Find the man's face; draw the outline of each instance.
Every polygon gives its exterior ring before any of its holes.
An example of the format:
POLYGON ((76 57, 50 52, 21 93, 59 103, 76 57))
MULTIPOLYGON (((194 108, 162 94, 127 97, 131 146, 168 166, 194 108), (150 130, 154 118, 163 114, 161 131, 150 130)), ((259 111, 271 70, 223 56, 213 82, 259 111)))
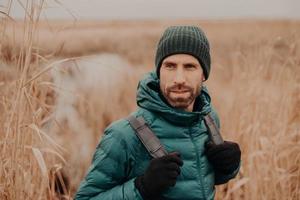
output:
POLYGON ((166 57, 163 61, 160 70, 160 88, 164 96, 170 105, 176 108, 183 109, 187 111, 192 111, 195 99, 199 94, 202 83, 205 79, 202 68, 198 60, 194 57, 190 55, 186 54, 176 54, 166 57))

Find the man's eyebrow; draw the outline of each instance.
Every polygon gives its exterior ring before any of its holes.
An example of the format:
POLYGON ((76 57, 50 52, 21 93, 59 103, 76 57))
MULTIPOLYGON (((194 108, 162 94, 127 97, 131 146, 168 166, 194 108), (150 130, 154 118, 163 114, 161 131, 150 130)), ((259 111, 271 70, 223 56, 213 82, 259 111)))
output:
POLYGON ((163 64, 176 65, 176 63, 171 61, 164 61, 163 64))
POLYGON ((201 66, 197 63, 191 62, 187 63, 182 64, 186 66, 187 65, 188 65, 201 66))

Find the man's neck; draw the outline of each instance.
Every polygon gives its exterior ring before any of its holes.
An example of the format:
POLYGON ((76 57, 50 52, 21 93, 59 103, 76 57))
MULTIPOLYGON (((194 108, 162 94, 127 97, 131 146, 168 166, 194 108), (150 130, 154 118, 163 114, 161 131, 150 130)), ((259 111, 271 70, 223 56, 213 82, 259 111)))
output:
POLYGON ((194 108, 195 99, 188 107, 184 109, 186 112, 193 112, 194 108))

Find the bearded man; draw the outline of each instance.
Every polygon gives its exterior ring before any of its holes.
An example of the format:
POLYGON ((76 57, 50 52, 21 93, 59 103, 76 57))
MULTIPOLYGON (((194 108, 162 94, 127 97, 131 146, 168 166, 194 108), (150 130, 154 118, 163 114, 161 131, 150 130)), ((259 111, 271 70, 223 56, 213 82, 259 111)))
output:
POLYGON ((220 144, 213 144, 203 117, 210 114, 219 128, 220 126, 219 118, 211 103, 211 99, 207 89, 203 84, 209 77, 211 66, 210 50, 209 43, 205 34, 198 26, 173 26, 167 28, 158 42, 155 60, 156 69, 145 76, 139 83, 137 93, 137 103, 139 107, 132 115, 137 118, 141 116, 157 137, 168 153, 162 157, 152 158, 142 142, 141 142, 127 119, 122 119, 114 122, 106 128, 102 139, 96 149, 91 166, 88 171, 77 192, 75 199, 138 200, 147 199, 210 200, 215 198, 215 185, 226 183, 237 175, 240 165, 241 152, 238 143, 226 141, 220 144))

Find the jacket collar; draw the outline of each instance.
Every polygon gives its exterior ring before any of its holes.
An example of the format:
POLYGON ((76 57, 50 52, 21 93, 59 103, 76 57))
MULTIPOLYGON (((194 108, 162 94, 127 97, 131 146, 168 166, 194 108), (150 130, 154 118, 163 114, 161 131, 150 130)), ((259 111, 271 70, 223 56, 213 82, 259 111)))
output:
POLYGON ((205 115, 211 111, 211 107, 210 102, 211 100, 206 87, 202 87, 200 94, 196 99, 196 101, 193 112, 189 112, 179 109, 170 106, 164 98, 162 94, 160 94, 159 80, 156 75, 155 71, 145 74, 145 77, 140 81, 138 85, 137 96, 137 102, 138 106, 149 111, 154 112, 161 116, 168 121, 175 124, 180 125, 187 126, 197 121, 205 115))

